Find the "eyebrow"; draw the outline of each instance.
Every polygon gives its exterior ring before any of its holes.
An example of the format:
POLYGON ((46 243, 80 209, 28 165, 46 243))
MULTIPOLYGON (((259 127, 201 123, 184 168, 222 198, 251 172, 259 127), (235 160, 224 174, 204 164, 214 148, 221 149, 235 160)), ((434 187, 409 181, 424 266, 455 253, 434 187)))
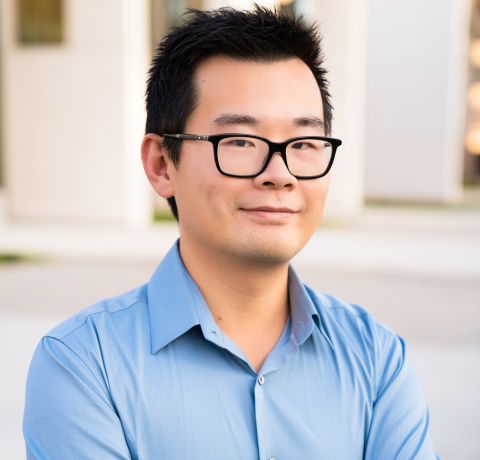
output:
MULTIPOLYGON (((231 114, 227 113, 219 116, 214 120, 214 124, 218 126, 224 126, 237 124, 249 126, 253 127, 257 127, 260 123, 258 119, 252 116, 243 114, 231 114)), ((324 128, 324 123, 319 117, 311 116, 304 117, 298 117, 293 120, 294 127, 310 127, 322 129, 324 128)))
POLYGON ((214 124, 219 126, 223 126, 237 124, 245 125, 254 127, 259 125, 259 120, 252 116, 240 114, 222 114, 214 120, 214 124))
POLYGON ((310 127, 323 129, 324 127, 324 123, 320 118, 312 116, 308 116, 310 117, 301 117, 295 118, 293 123, 295 127, 310 127))

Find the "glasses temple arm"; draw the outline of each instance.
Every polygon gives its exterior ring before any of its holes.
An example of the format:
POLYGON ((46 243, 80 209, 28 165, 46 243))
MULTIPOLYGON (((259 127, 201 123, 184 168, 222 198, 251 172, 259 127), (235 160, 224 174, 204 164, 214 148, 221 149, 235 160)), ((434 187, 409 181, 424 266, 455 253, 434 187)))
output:
POLYGON ((160 136, 165 137, 167 137, 174 138, 182 140, 205 140, 203 141, 209 140, 209 136, 203 136, 187 134, 163 134, 160 136))

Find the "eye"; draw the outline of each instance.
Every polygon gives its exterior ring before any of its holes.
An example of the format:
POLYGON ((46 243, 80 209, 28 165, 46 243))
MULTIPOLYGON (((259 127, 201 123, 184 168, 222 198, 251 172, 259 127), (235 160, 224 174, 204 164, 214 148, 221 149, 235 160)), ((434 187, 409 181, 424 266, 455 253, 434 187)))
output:
POLYGON ((231 142, 234 146, 241 147, 249 147, 253 146, 253 143, 247 140, 243 139, 235 139, 237 140, 232 140, 231 142))
POLYGON ((293 144, 292 144, 291 148, 294 149, 302 150, 307 148, 311 147, 311 144, 304 142, 298 142, 293 144))

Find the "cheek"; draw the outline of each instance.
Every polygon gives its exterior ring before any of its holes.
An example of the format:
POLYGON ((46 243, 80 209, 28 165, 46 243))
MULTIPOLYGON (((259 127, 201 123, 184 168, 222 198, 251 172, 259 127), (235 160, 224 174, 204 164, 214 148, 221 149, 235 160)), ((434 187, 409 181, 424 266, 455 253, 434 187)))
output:
POLYGON ((308 216, 308 222, 316 227, 320 222, 323 212, 327 195, 329 183, 329 176, 314 180, 309 184, 305 184, 304 191, 304 196, 306 207, 306 213, 308 216))
POLYGON ((229 209, 232 199, 231 182, 228 177, 221 175, 216 168, 212 153, 212 159, 205 155, 200 154, 195 157, 190 155, 184 157, 177 176, 178 185, 179 209, 185 209, 185 213, 189 221, 203 222, 203 226, 219 220, 224 216, 231 213, 229 209))
POLYGON ((210 216, 215 220, 216 224, 226 226, 230 224, 239 198, 245 195, 244 182, 240 179, 230 178, 219 173, 210 178, 212 179, 204 184, 204 189, 205 199, 209 209, 210 216))

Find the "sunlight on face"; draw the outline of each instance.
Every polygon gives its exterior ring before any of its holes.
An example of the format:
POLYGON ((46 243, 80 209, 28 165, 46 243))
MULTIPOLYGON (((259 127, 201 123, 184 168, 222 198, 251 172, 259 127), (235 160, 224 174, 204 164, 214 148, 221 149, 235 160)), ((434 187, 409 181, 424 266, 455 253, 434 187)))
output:
MULTIPOLYGON (((242 260, 247 263, 276 264, 288 262, 306 243, 320 223, 328 187, 328 176, 311 180, 298 180, 290 174, 280 155, 275 154, 264 172, 255 178, 233 178, 220 174, 215 166, 212 143, 199 141, 183 141, 179 167, 174 178, 175 196, 180 216, 181 241, 188 239, 212 254, 221 253, 233 262, 242 260)), ((187 122, 185 133, 203 135, 230 133, 254 134, 278 143, 299 136, 322 136, 323 107, 320 92, 312 73, 304 63, 296 59, 268 64, 235 61, 224 57, 213 57, 204 62, 198 69, 196 79, 199 96, 198 105, 187 122)), ((238 148, 249 145, 237 143, 238 148)))

